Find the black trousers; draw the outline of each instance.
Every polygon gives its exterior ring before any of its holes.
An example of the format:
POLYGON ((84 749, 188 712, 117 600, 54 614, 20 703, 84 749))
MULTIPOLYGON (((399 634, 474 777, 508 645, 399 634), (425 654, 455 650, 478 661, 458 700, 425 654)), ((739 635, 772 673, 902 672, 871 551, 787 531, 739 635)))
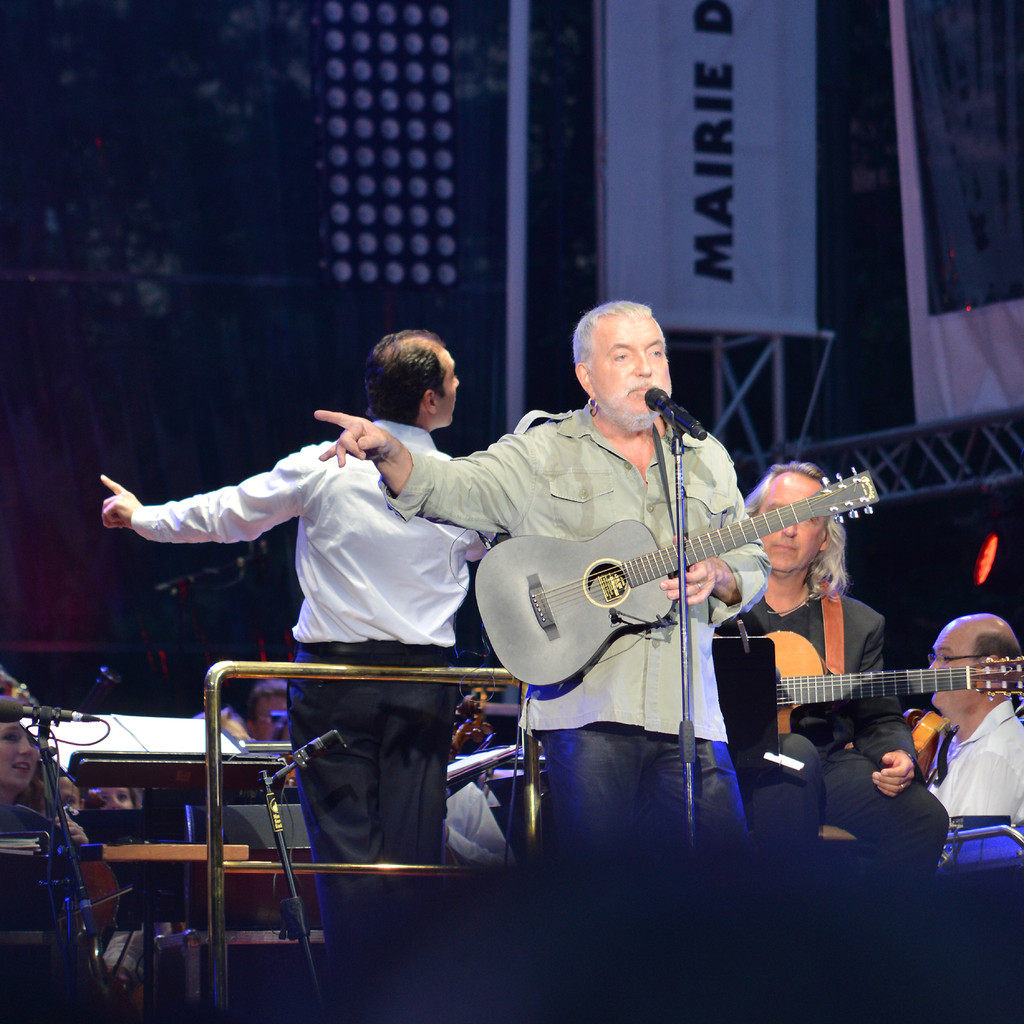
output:
POLYGON ((817 854, 819 825, 826 824, 843 828, 871 846, 870 875, 920 881, 934 876, 947 833, 948 818, 942 804, 917 780, 894 799, 880 794, 871 777, 877 766, 855 750, 840 750, 823 759, 815 746, 803 736, 791 733, 780 735, 780 752, 805 764, 803 771, 775 768, 761 772, 755 781, 744 780, 743 795, 756 848, 775 864, 787 864, 796 871, 807 867, 817 854))
MULTIPOLYGON (((459 687, 447 684, 410 682, 291 679, 289 686, 289 722, 294 749, 336 727, 347 746, 335 747, 298 772, 299 795, 316 862, 433 864, 442 862, 447 766, 459 687)), ((316 876, 328 957, 337 986, 346 987, 345 979, 359 975, 359 961, 387 937, 398 885, 383 886, 376 876, 328 874, 316 876)), ((358 644, 300 644, 297 662, 436 667, 450 663, 444 648, 371 641, 358 644)))

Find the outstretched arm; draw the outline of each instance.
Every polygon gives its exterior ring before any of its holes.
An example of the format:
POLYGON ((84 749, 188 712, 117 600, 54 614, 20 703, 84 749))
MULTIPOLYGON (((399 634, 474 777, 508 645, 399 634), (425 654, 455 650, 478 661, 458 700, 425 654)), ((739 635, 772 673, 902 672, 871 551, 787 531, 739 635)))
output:
POLYGON ((141 506, 141 502, 134 495, 119 484, 102 474, 100 479, 114 494, 104 500, 102 508, 102 519, 103 525, 109 528, 122 527, 131 529, 133 513, 141 506))
POLYGON ((336 456, 339 466, 343 466, 348 455, 364 460, 369 459, 375 464, 389 490, 396 495, 400 494, 407 483, 413 467, 412 456, 406 447, 392 435, 368 420, 342 413, 318 410, 314 414, 316 419, 342 427, 342 433, 337 442, 320 456, 321 462, 336 456))

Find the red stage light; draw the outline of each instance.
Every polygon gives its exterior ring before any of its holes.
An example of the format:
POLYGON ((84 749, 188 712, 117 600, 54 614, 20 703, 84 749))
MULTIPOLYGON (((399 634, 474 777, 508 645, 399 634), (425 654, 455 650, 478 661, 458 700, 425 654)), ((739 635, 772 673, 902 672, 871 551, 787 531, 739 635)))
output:
POLYGON ((999 534, 994 531, 988 534, 980 546, 975 562, 973 577, 973 581, 976 586, 980 586, 987 581, 994 565, 999 545, 999 534))

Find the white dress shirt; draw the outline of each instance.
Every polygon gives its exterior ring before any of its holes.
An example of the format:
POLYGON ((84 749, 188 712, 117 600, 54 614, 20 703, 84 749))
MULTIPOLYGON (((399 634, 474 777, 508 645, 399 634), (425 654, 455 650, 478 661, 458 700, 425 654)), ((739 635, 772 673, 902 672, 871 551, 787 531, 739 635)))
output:
POLYGON ((948 754, 948 773, 941 784, 933 784, 930 788, 946 808, 951 817, 985 815, 1009 816, 1012 825, 1024 822, 1024 725, 1015 717, 1011 702, 1003 701, 993 707, 970 738, 962 742, 954 736, 948 754))
MULTIPOLYGON (((420 519, 406 523, 389 509, 379 487, 379 473, 373 463, 349 458, 341 469, 335 460, 318 461, 328 443, 308 446, 280 461, 271 471, 255 475, 239 484, 183 500, 135 510, 131 528, 147 539, 166 542, 251 541, 275 525, 297 517, 296 570, 304 600, 292 635, 300 642, 387 640, 450 647, 455 641, 454 616, 470 588, 467 562, 481 558, 486 549, 477 533, 420 519)), ((429 433, 421 428, 389 421, 378 422, 416 455, 448 460, 434 445, 429 433)))

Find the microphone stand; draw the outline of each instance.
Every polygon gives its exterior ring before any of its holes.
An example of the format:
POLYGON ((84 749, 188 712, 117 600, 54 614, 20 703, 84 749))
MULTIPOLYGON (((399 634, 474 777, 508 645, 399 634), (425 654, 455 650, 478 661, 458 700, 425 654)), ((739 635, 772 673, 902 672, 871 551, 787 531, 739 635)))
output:
POLYGON ((286 765, 271 777, 265 769, 259 774, 264 786, 266 804, 278 853, 290 895, 281 901, 282 927, 279 938, 297 939, 302 946, 318 1007, 323 1010, 324 1004, 313 958, 310 940, 310 931, 304 903, 298 891, 290 856, 284 834, 283 822, 279 809, 275 788, 295 768, 293 763, 286 765))
MULTIPOLYGON (((65 897, 65 906, 67 934, 64 952, 65 976, 68 1000, 73 1002, 76 995, 76 979, 74 951, 75 945, 75 933, 74 916, 76 904, 81 921, 81 936, 89 942, 97 939, 98 933, 92 902, 85 885, 81 867, 80 853, 76 845, 71 841, 67 813, 59 792, 60 768, 55 756, 56 746, 51 746, 50 719, 41 715, 39 719, 37 738, 43 769, 47 796, 55 806, 68 856, 71 872, 65 897)), ((51 869, 54 862, 56 848, 54 830, 51 824, 51 837, 49 855, 51 869)))
POLYGON ((265 790, 265 801, 278 853, 290 895, 281 901, 282 923, 281 939, 298 939, 302 945, 318 1007, 324 1009, 323 999, 315 968, 310 941, 310 931, 304 903, 298 891, 290 856, 284 834, 284 827, 278 804, 276 789, 296 766, 305 767, 312 758, 320 756, 335 744, 347 745, 336 730, 332 730, 295 751, 293 762, 284 766, 271 777, 265 769, 259 774, 265 790))
POLYGON ((671 448, 674 460, 676 489, 675 504, 675 532, 677 539, 677 565, 680 588, 680 612, 679 617, 682 713, 679 729, 680 758, 684 769, 684 778, 688 845, 691 853, 696 851, 695 822, 694 772, 697 760, 695 730, 693 720, 690 669, 690 646, 689 613, 685 591, 686 555, 685 551, 686 521, 682 459, 684 448, 682 441, 683 432, 669 417, 663 417, 672 433, 671 448))

